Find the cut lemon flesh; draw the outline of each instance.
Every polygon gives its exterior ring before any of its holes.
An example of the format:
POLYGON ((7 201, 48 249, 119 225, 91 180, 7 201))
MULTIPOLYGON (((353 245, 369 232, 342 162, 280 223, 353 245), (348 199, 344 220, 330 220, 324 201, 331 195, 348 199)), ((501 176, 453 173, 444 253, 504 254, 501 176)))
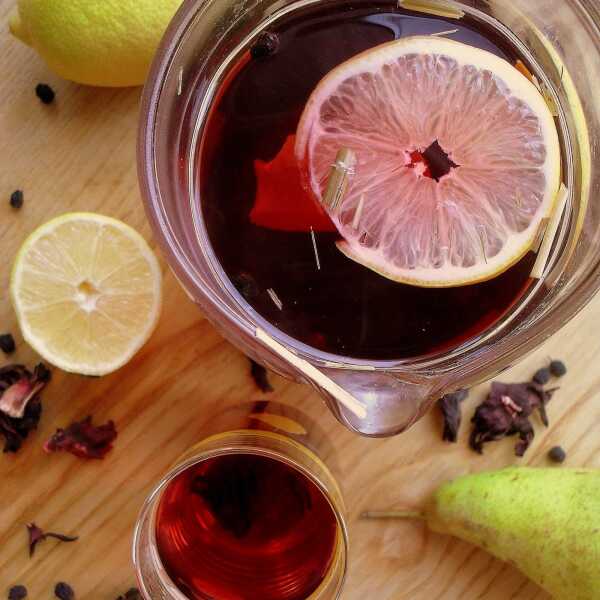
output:
POLYGON ((344 240, 337 245, 347 256, 392 280, 427 287, 451 287, 483 281, 499 275, 527 253, 552 210, 560 184, 561 168, 559 140, 553 116, 537 88, 509 62, 493 54, 446 38, 419 36, 384 44, 350 59, 329 73, 318 85, 306 106, 297 131, 296 156, 311 192, 322 202, 333 163, 340 148, 352 149, 358 160, 340 208, 330 215, 344 240), (437 141, 454 167, 436 181, 422 163, 415 164, 415 154, 421 155, 437 141))
POLYGON ((115 219, 92 213, 71 213, 56 218, 41 226, 25 241, 16 258, 11 277, 11 296, 24 338, 48 362, 66 371, 88 375, 103 375, 114 371, 127 363, 149 338, 158 321, 161 307, 161 272, 157 259, 144 239, 129 226, 115 219))

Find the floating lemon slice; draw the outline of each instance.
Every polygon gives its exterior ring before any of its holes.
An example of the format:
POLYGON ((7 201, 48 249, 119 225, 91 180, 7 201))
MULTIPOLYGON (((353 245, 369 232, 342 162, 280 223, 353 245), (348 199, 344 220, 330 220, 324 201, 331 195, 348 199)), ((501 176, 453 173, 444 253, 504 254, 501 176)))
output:
POLYGON ((161 271, 155 256, 143 238, 129 226, 115 219, 92 213, 71 213, 56 218, 38 228, 23 244, 14 263, 10 285, 12 300, 25 340, 48 362, 66 371, 89 375, 103 375, 114 371, 127 363, 149 338, 158 321, 161 307, 161 271))
POLYGON ((323 203, 332 166, 341 148, 351 149, 356 158, 355 168, 341 206, 329 213, 343 239, 337 246, 350 258, 393 280, 422 287, 452 287, 488 280, 504 272, 529 251, 553 208, 559 187, 561 167, 559 141, 554 119, 539 90, 510 63, 488 52, 449 39, 419 36, 388 43, 363 53, 337 67, 321 81, 309 99, 297 131, 296 155, 308 185, 317 199, 323 203))

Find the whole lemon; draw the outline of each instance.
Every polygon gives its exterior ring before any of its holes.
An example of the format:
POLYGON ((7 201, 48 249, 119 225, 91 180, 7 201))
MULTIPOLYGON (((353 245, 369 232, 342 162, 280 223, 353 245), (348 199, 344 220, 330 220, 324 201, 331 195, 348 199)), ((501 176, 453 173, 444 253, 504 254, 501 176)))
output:
POLYGON ((143 84, 158 44, 170 20, 183 0, 18 0, 18 9, 9 22, 12 34, 36 50, 44 59, 52 70, 61 77, 83 84, 112 87, 134 86, 143 84))

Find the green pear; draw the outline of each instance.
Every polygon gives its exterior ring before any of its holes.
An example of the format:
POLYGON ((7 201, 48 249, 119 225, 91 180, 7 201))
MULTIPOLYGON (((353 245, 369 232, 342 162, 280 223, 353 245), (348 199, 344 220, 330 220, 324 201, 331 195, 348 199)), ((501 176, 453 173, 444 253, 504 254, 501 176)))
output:
MULTIPOLYGON (((452 535, 472 543, 517 567, 532 580, 550 593, 557 600, 600 600, 600 470, 577 469, 509 468, 504 470, 461 477, 439 488, 421 515, 397 513, 397 516, 421 516, 433 531, 452 535)), ((379 515, 390 517, 393 513, 379 515)))

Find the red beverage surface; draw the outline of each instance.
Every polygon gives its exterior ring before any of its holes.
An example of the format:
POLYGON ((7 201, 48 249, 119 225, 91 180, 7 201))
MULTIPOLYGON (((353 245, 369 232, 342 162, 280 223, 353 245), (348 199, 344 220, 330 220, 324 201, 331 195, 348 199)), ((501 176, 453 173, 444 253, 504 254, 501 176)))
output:
POLYGON ((298 122, 312 90, 331 69, 364 50, 400 37, 455 30, 451 38, 479 47, 516 62, 517 56, 503 40, 493 36, 467 17, 459 21, 403 11, 394 2, 336 3, 295 12, 278 22, 269 30, 278 36, 278 50, 271 56, 253 60, 247 52, 235 66, 235 73, 220 90, 208 118, 200 159, 200 200, 210 241, 224 270, 245 301, 275 327, 306 344, 339 355, 372 359, 397 359, 421 356, 453 348, 479 335, 500 319, 527 289, 535 256, 531 253, 505 273, 488 282, 451 289, 418 288, 393 282, 343 256, 334 244, 340 238, 302 183, 294 163, 293 142, 298 122), (272 289, 281 301, 282 309, 273 302, 268 289, 272 289), (318 265, 310 229, 314 232, 319 258, 318 265))
POLYGON ((298 471, 274 459, 250 454, 239 454, 213 458, 187 470, 175 479, 164 492, 158 510, 156 536, 160 556, 167 572, 175 584, 191 599, 232 600, 303 600, 316 590, 325 577, 331 564, 336 542, 338 525, 331 507, 316 485, 298 471))

